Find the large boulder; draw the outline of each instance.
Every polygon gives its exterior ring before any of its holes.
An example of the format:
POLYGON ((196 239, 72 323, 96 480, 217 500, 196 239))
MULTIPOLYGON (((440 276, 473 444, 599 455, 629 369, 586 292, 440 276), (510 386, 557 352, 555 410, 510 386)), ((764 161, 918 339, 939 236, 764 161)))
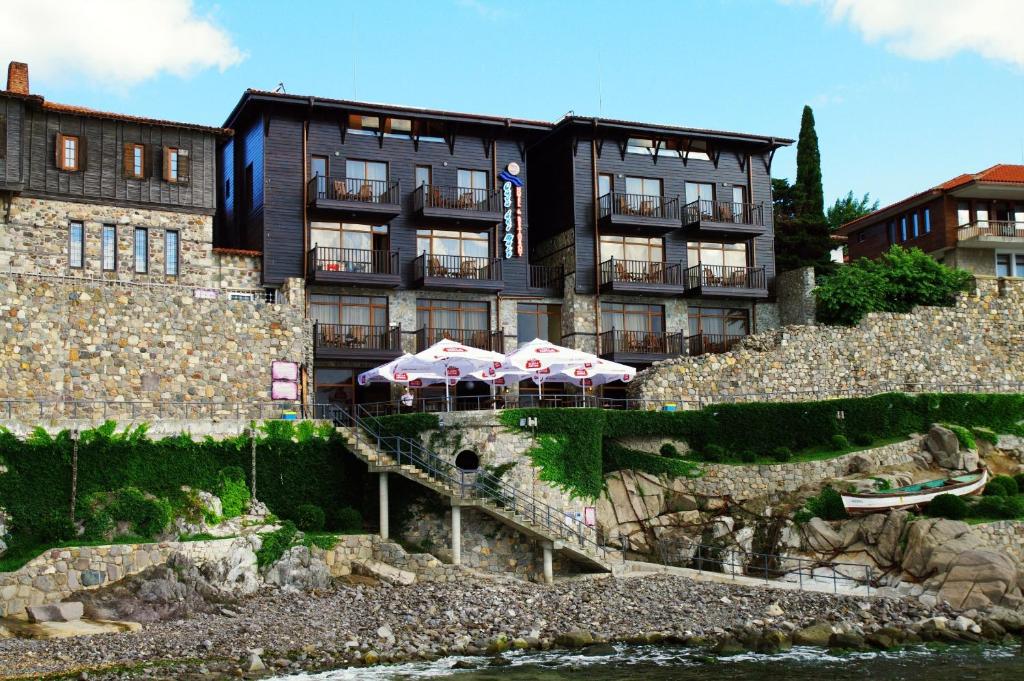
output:
POLYGON ((959 442, 955 433, 949 429, 937 424, 933 424, 921 443, 925 449, 932 454, 936 464, 947 469, 956 470, 961 468, 962 459, 959 442))
POLYGON ((287 550, 281 558, 271 566, 264 577, 264 581, 269 584, 275 585, 285 590, 300 591, 325 588, 330 584, 331 578, 329 569, 323 561, 313 556, 307 546, 296 546, 287 550))
POLYGON ((918 579, 924 579, 932 576, 949 565, 958 553, 980 547, 981 541, 970 533, 970 527, 963 522, 944 519, 922 519, 911 524, 907 533, 907 540, 901 563, 903 570, 918 579))
POLYGON ((900 563, 901 557, 901 548, 900 541, 906 528, 910 513, 904 510, 899 510, 884 514, 872 514, 866 517, 860 527, 860 537, 865 546, 868 553, 880 567, 887 568, 900 563))
POLYGON ((845 548, 846 544, 841 535, 834 530, 828 523, 816 516, 802 526, 803 534, 808 547, 812 550, 821 553, 836 553, 845 548))
POLYGON ((82 602, 73 602, 56 603, 40 605, 31 605, 26 608, 30 622, 70 622, 80 620, 84 612, 82 602))
POLYGON ((946 601, 957 610, 980 609, 999 606, 1015 609, 1024 604, 1022 593, 1024 579, 1019 566, 1007 555, 992 550, 976 549, 962 552, 954 557, 944 572, 925 585, 936 590, 939 601, 946 601))
POLYGON ((221 559, 204 563, 199 570, 205 580, 231 596, 242 596, 254 593, 260 584, 255 551, 260 548, 262 541, 256 534, 234 540, 227 554, 221 559))
POLYGON ((353 574, 374 578, 383 582, 394 585, 412 585, 417 578, 415 573, 375 560, 367 559, 352 561, 352 570, 353 574))

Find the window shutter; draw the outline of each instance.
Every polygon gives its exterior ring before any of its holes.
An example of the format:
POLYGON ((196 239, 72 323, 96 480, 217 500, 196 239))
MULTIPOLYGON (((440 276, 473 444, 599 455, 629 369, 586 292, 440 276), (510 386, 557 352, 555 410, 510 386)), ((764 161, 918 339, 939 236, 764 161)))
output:
POLYGON ((188 183, 190 179, 190 158, 188 150, 178 148, 178 183, 188 183))
POLYGON ((162 179, 165 181, 170 181, 170 148, 165 145, 162 149, 162 179))
POLYGON ((123 155, 122 172, 124 178, 134 178, 134 144, 128 143, 123 143, 123 155))
POLYGON ((78 137, 77 146, 77 170, 81 171, 85 171, 87 167, 87 142, 84 134, 78 137))
POLYGON ((58 132, 55 137, 55 160, 57 168, 63 170, 64 168, 63 156, 64 136, 58 132))

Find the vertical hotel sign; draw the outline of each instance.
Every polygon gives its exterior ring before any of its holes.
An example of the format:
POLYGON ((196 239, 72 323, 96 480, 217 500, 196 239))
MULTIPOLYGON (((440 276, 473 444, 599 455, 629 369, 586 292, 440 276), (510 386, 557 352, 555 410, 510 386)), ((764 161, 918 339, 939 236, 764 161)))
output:
POLYGON ((523 253, 522 224, 522 192, 523 182, 518 176, 520 172, 520 167, 516 162, 512 162, 498 175, 502 182, 502 200, 503 232, 502 240, 504 247, 504 257, 508 259, 514 257, 522 257, 523 253))

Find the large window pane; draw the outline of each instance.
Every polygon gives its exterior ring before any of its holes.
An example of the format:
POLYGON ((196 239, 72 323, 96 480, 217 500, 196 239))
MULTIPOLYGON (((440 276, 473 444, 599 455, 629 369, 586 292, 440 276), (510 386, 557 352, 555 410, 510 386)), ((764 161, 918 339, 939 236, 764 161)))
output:
POLYGON ((165 231, 165 274, 176 277, 179 273, 179 233, 176 231, 165 231))
POLYGON ((136 273, 144 273, 148 272, 148 256, 149 252, 148 239, 148 230, 144 228, 136 228, 134 235, 134 267, 136 273))
POLYGON ((113 225, 103 225, 101 249, 102 253, 102 269, 106 271, 112 271, 116 270, 117 255, 116 254, 117 250, 116 227, 113 225))
POLYGON ((84 265, 84 225, 80 222, 71 222, 70 227, 69 266, 76 268, 82 268, 84 265))

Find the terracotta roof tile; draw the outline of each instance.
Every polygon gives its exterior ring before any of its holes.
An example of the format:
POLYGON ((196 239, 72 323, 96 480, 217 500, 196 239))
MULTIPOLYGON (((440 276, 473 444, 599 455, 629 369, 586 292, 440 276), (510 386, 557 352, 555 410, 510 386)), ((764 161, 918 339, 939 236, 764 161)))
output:
POLYGON ((159 119, 149 118, 118 113, 102 111, 74 105, 70 105, 47 101, 43 101, 41 106, 44 110, 91 116, 152 125, 176 127, 204 132, 222 136, 231 136, 234 132, 229 129, 159 119))

